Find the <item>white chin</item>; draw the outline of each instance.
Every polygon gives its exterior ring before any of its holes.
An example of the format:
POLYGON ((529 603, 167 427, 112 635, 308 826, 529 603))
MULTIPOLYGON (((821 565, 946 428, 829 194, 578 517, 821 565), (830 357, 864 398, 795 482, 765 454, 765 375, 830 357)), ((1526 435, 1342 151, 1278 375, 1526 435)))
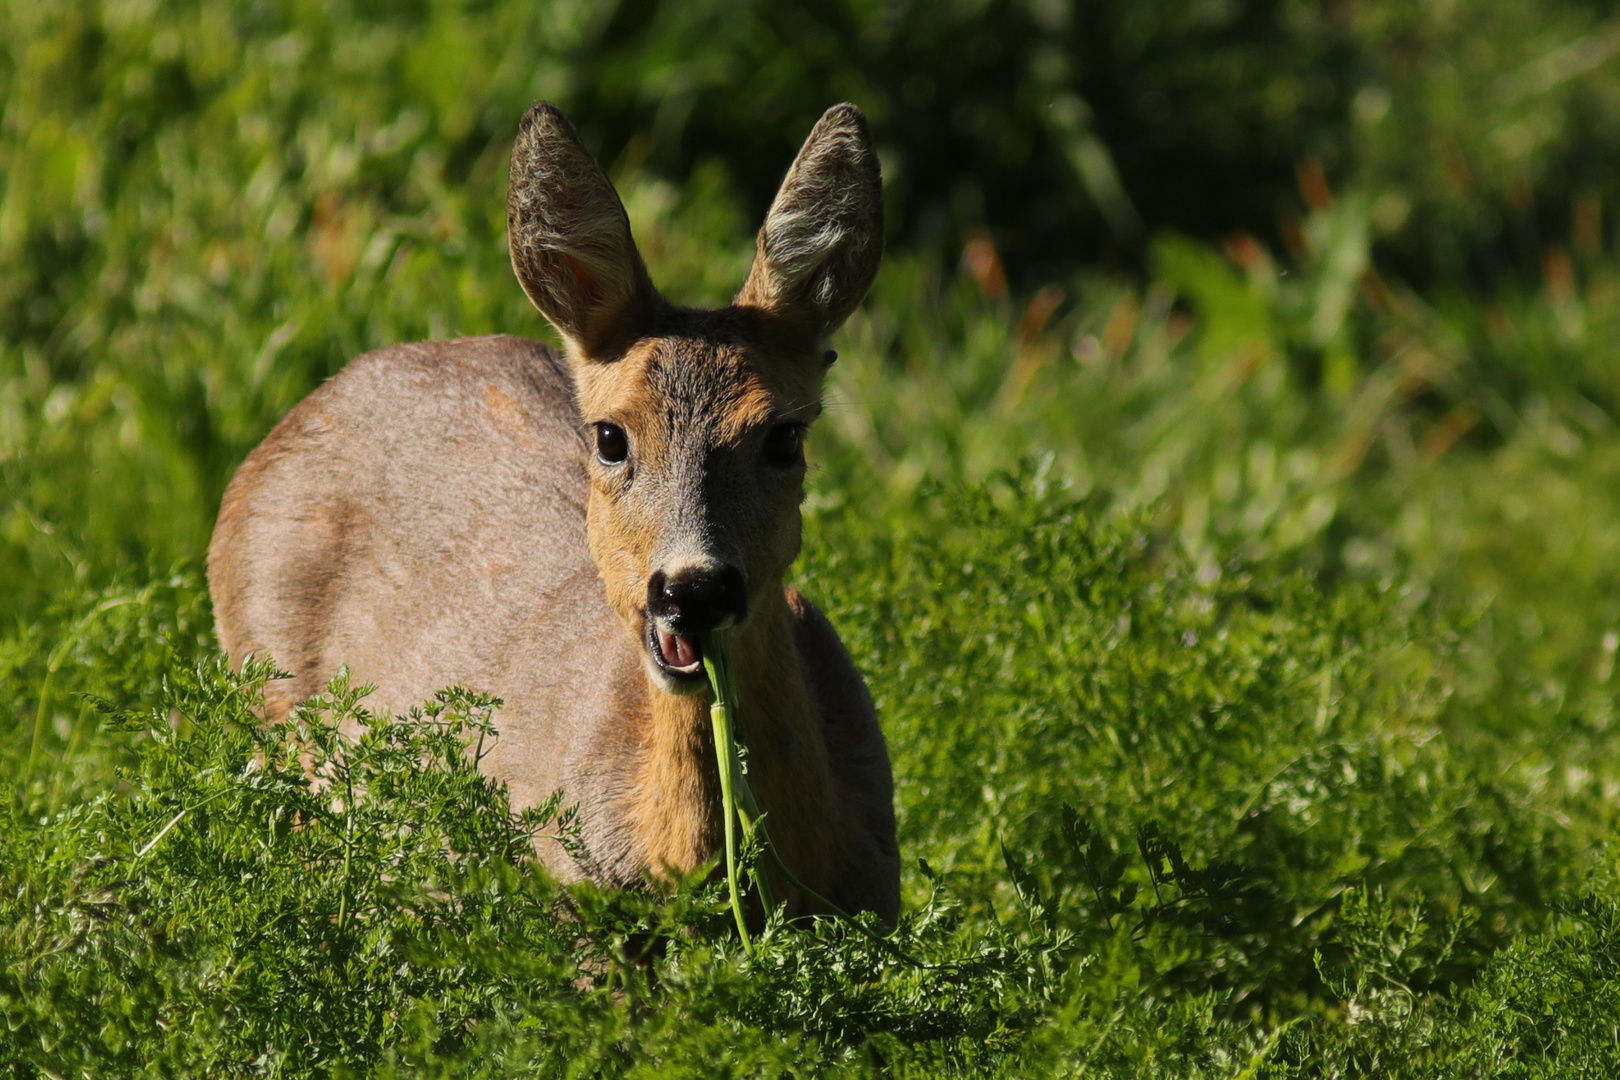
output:
POLYGON ((664 692, 677 696, 688 696, 699 692, 707 688, 707 681, 701 678, 678 678, 666 671, 644 650, 643 655, 643 663, 653 684, 664 692))

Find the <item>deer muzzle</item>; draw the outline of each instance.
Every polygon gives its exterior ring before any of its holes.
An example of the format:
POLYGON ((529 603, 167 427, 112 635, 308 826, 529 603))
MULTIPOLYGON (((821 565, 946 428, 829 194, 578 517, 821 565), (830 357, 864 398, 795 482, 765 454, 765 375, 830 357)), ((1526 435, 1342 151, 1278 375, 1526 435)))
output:
POLYGON ((683 568, 673 573, 656 572, 649 578, 647 608, 647 640, 654 664, 667 675, 678 680, 703 679, 700 637, 706 632, 740 624, 747 615, 747 597, 745 581, 739 569, 728 565, 683 568))

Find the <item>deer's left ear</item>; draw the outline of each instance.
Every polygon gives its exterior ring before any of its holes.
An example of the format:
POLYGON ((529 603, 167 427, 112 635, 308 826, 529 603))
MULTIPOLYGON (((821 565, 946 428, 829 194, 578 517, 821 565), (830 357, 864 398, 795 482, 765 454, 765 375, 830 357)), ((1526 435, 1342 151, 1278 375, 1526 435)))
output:
POLYGON ((828 110, 813 129, 784 180, 758 236, 756 256, 749 276, 734 302, 795 320, 822 339, 836 330, 859 305, 875 277, 882 256, 883 230, 881 175, 864 116, 853 104, 840 104, 828 110))

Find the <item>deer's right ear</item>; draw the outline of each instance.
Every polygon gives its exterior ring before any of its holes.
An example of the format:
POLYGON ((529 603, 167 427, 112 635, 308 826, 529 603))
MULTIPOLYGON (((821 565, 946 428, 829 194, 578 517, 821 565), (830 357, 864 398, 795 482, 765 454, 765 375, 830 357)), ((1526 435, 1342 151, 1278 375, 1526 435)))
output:
POLYGON ((509 169, 508 234, 511 262, 527 296, 567 340, 572 354, 581 359, 602 356, 637 336, 659 301, 633 240, 624 207, 606 174, 580 141, 572 125, 555 106, 539 102, 524 115, 514 145, 509 169))

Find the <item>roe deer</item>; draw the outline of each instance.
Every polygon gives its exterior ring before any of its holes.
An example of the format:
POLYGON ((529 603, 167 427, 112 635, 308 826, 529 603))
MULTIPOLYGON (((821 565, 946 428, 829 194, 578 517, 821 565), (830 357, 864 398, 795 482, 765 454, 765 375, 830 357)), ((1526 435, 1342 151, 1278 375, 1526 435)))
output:
MULTIPOLYGON (((837 105, 820 119, 791 167, 760 231, 751 273, 730 307, 706 312, 670 306, 653 287, 612 184, 557 108, 539 103, 524 115, 511 158, 508 211, 510 259, 525 292, 567 342, 562 355, 536 340, 503 336, 400 345, 360 356, 296 407, 247 458, 226 490, 207 562, 219 636, 233 663, 266 654, 293 675, 267 691, 273 716, 319 691, 342 662, 379 688, 375 704, 398 710, 456 683, 501 696, 498 739, 481 766, 522 809, 559 790, 579 811, 581 855, 541 841, 538 855, 558 877, 624 887, 694 870, 718 851, 722 828, 699 635, 730 625, 751 783, 783 860, 806 885, 847 910, 869 910, 891 924, 898 910, 898 865, 889 759, 866 687, 825 616, 782 580, 800 547, 804 433, 819 412, 828 338, 862 300, 882 258, 881 178, 864 119, 853 105, 837 105)), ((774 881, 791 914, 811 907, 786 881, 774 881)))

